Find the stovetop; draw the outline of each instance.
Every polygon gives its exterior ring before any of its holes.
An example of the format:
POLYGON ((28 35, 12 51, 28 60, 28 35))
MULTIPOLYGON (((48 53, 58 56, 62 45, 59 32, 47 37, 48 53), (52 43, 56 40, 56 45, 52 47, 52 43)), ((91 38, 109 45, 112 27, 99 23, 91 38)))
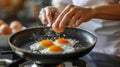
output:
MULTIPOLYGON (((71 67, 79 67, 79 66, 77 66, 77 64, 80 64, 80 65, 82 64, 82 65, 85 65, 85 66, 80 66, 80 67, 85 67, 86 66, 86 67, 120 67, 120 57, 117 57, 118 56, 106 55, 107 54, 97 53, 97 52, 91 52, 88 54, 86 56, 82 57, 79 60, 73 62, 75 63, 75 65, 73 65, 73 63, 71 64, 71 62, 65 62, 64 65, 67 63, 67 66, 66 67, 70 67, 70 65, 71 65, 71 67), (81 59, 83 60, 81 61, 81 59), (73 65, 73 66, 72 66, 73 65)), ((15 55, 13 52, 11 52, 11 49, 10 48, 5 49, 5 48, 2 48, 2 49, 0 48, 0 67, 20 67, 21 64, 21 67, 27 67, 26 65, 28 65, 29 62, 30 64, 34 64, 34 62, 30 60, 26 60, 27 59, 21 58, 15 55), (4 64, 6 64, 5 62, 7 62, 7 64, 9 64, 9 66, 2 66, 2 64, 4 65, 4 64), (8 50, 7 51, 9 51, 8 54, 4 54, 4 51, 8 50), (1 62, 1 61, 5 61, 5 62, 1 62), (11 53, 13 53, 12 55, 11 53), (2 54, 1 53, 2 53, 2 54), (10 53, 10 54, 9 54, 10 53), (26 62, 27 61, 27 62, 26 62)))
POLYGON ((0 67, 90 67, 88 64, 88 62, 82 58, 74 60, 63 62, 59 64, 39 64, 34 61, 30 60, 27 60, 23 58, 21 58, 15 54, 15 53, 10 50, 8 51, 1 51, 0 60, 0 67))

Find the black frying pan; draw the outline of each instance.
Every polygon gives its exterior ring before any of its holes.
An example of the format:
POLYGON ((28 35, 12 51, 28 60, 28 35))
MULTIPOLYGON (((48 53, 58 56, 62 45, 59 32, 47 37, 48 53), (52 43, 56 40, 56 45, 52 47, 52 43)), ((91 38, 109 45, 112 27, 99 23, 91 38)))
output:
POLYGON ((96 37, 92 34, 84 30, 73 28, 66 28, 64 32, 56 35, 57 34, 53 31, 51 31, 49 27, 35 27, 37 28, 32 28, 21 31, 14 34, 9 38, 9 42, 10 46, 15 53, 22 57, 26 58, 30 60, 40 61, 44 63, 59 63, 65 61, 73 60, 83 56, 90 52, 95 45, 96 41, 96 37), (30 45, 36 41, 39 41, 43 39, 49 38, 54 40, 56 36, 56 38, 59 37, 71 38, 74 39, 79 40, 80 43, 76 44, 75 48, 76 47, 79 47, 79 49, 74 52, 70 53, 62 54, 42 54, 32 53, 29 48, 30 45), (51 34, 49 37, 48 34, 51 34))

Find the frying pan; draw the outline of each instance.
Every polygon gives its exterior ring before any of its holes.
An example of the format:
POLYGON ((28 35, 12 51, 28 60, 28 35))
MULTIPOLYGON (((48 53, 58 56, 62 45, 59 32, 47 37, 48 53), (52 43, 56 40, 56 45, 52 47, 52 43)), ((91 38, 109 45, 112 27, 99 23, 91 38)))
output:
POLYGON ((69 61, 77 59, 85 55, 91 51, 94 47, 96 42, 96 37, 92 34, 87 31, 81 29, 71 28, 66 27, 66 30, 65 28, 64 32, 57 34, 53 31, 49 28, 51 27, 47 27, 39 26, 41 27, 30 28, 16 33, 11 36, 10 37, 8 41, 10 46, 14 52, 20 56, 20 57, 35 61, 41 61, 39 62, 47 64, 52 63, 60 63, 65 61, 69 61), (41 41, 43 39, 48 39, 46 38, 50 39, 49 38, 54 40, 56 36, 56 38, 61 37, 70 38, 74 39, 79 40, 80 43, 76 44, 75 47, 76 48, 80 48, 76 50, 76 51, 68 53, 62 54, 40 54, 31 52, 29 46, 35 42, 37 41, 41 41), (47 35, 50 34, 49 36, 47 35))

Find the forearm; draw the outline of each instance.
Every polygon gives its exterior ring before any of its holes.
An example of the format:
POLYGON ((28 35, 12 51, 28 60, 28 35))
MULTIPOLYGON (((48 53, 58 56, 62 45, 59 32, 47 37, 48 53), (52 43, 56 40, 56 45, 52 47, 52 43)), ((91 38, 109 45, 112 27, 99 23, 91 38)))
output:
POLYGON ((93 7, 93 8, 96 14, 95 14, 94 18, 101 19, 115 20, 120 20, 120 4, 112 4, 110 5, 101 6, 93 7))

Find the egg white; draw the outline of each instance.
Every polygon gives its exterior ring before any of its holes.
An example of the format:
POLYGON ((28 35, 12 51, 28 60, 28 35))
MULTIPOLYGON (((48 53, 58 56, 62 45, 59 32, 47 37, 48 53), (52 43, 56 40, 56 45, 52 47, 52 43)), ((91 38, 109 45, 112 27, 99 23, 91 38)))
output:
POLYGON ((63 46, 62 47, 64 51, 61 53, 68 53, 76 51, 75 50, 75 48, 70 46, 65 45, 63 46))
POLYGON ((63 51, 61 52, 53 52, 49 51, 49 48, 46 48, 42 50, 39 50, 40 53, 45 54, 61 54, 73 52, 75 51, 75 48, 68 46, 62 46, 63 51))
POLYGON ((59 43, 57 40, 54 42, 57 46, 65 46, 65 45, 73 47, 71 46, 74 46, 77 42, 78 44, 78 41, 71 39, 67 39, 68 41, 68 43, 64 44, 59 43))
POLYGON ((61 52, 53 52, 49 51, 49 48, 46 48, 42 50, 39 50, 40 53, 45 54, 59 54, 63 52, 59 51, 61 52))
POLYGON ((35 43, 30 46, 31 51, 32 50, 40 50, 45 48, 38 42, 35 43))
POLYGON ((39 42, 35 43, 30 46, 30 49, 34 51, 38 50, 40 53, 45 54, 59 54, 63 53, 61 54, 73 52, 75 51, 75 48, 72 46, 77 43, 78 43, 78 41, 71 39, 67 39, 68 41, 68 43, 63 45, 63 44, 58 43, 57 41, 53 41, 53 42, 56 46, 60 46, 63 50, 62 52, 53 52, 49 51, 49 48, 46 48, 42 46, 39 42))

